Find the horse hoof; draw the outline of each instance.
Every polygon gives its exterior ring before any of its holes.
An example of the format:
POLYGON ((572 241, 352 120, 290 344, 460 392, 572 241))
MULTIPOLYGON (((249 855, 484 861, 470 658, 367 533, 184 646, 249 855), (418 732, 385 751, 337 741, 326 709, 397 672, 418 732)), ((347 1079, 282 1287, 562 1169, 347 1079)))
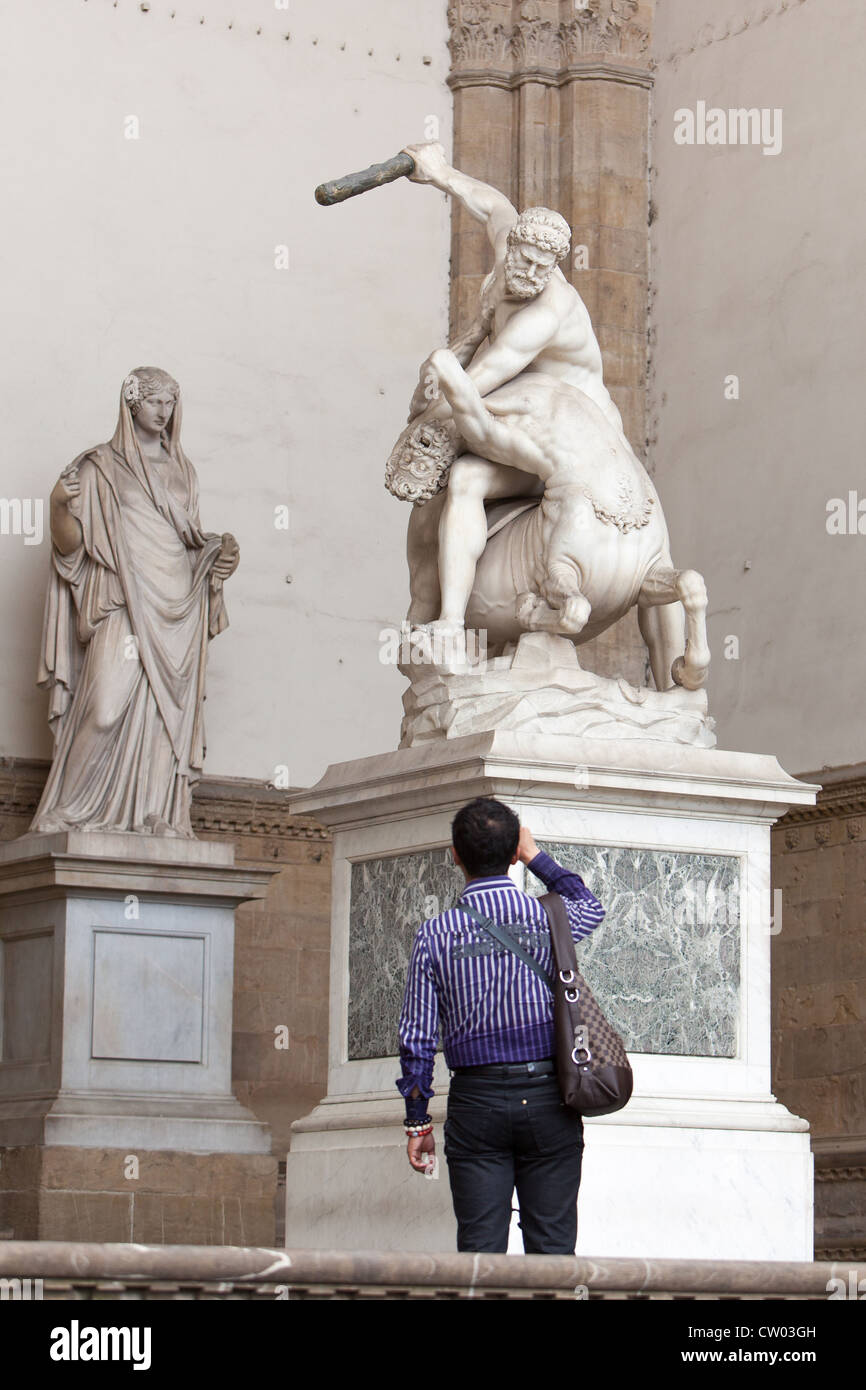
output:
POLYGON ((687 666, 682 656, 675 659, 671 668, 671 676, 676 685, 688 690, 693 691, 700 689, 705 685, 708 672, 708 666, 687 666))
POLYGON ((582 595, 576 594, 567 599, 561 611, 561 618, 559 626, 559 631, 567 635, 575 635, 582 631, 588 621, 591 611, 591 606, 588 600, 582 595))

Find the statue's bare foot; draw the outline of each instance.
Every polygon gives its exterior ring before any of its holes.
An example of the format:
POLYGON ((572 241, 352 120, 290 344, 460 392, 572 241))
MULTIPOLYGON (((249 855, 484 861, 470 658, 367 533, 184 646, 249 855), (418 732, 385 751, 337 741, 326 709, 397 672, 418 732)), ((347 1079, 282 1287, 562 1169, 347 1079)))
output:
POLYGON ((466 636, 464 623, 451 620, 440 619, 429 623, 413 625, 410 636, 413 663, 428 664, 438 667, 448 667, 466 664, 467 658, 466 636))
POLYGON ((465 626, 463 621, 450 620, 441 618, 432 622, 421 625, 423 629, 434 635, 440 634, 443 637, 453 637, 464 633, 465 626))
POLYGON ((151 813, 145 816, 143 823, 148 832, 154 835, 165 836, 176 836, 180 833, 171 826, 166 820, 155 813, 151 813))

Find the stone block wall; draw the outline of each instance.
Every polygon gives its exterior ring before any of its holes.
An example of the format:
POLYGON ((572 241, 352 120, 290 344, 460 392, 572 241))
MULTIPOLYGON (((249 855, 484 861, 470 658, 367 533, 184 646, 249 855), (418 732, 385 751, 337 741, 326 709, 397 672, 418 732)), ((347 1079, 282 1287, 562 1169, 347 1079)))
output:
POLYGON ((823 783, 816 807, 790 812, 773 831, 773 887, 781 890, 782 926, 772 941, 773 1091, 784 1104, 810 1121, 815 1159, 815 1259, 861 1259, 866 1257, 866 765, 802 774, 804 780, 823 783))
POLYGON ((247 783, 204 778, 196 790, 192 823, 199 838, 232 841, 238 861, 282 866, 263 901, 241 905, 236 914, 233 1044, 233 1090, 238 1099, 271 1127, 274 1153, 282 1159, 288 1148, 291 1123, 318 1103, 327 1090, 328 998, 330 947, 330 841, 327 832, 309 817, 293 817, 286 812, 287 793, 247 783))
POLYGON ((62 1240, 101 1243, 116 1241, 152 1244, 274 1246, 275 1216, 278 1160, 273 1156, 141 1151, 134 1157, 119 1149, 24 1146, 0 1151, 0 1239, 62 1240), (133 1157, 138 1168, 129 1167, 133 1157))

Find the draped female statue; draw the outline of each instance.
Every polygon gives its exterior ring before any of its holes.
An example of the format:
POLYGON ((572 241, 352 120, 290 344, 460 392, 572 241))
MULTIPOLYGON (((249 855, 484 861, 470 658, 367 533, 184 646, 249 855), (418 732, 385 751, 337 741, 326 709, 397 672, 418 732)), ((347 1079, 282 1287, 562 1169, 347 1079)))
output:
POLYGON ((126 831, 192 837, 190 818, 191 786, 201 773, 205 749, 203 709, 208 641, 228 625, 221 584, 237 568, 239 552, 233 536, 202 532, 198 512, 198 480, 180 445, 181 404, 178 384, 160 368, 137 368, 122 385, 118 423, 111 440, 79 455, 62 473, 51 495, 52 566, 45 613, 38 684, 50 692, 49 720, 56 740, 53 764, 32 828, 38 831, 74 829, 126 831))

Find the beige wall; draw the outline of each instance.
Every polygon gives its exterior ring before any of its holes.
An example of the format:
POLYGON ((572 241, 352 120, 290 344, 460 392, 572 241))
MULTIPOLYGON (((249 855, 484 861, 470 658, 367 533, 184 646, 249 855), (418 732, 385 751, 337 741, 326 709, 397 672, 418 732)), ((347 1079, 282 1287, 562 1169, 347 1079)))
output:
POLYGON ((713 657, 710 696, 722 746, 776 753, 791 771, 862 760, 862 692, 866 678, 866 536, 829 536, 825 527, 827 499, 866 489, 863 455, 863 381, 866 352, 862 321, 866 284, 863 231, 866 209, 863 73, 866 56, 866 5, 852 0, 658 0, 654 41, 657 62, 652 133, 654 174, 651 430, 657 479, 672 533, 675 563, 700 568, 708 580, 713 657), (749 146, 679 146, 673 141, 674 113, 701 100, 720 107, 783 108, 783 147, 776 157, 749 146), (740 400, 725 401, 722 383, 729 373, 740 376, 740 400), (740 660, 723 659, 725 636, 739 637, 740 660))
MULTIPOLYGON (((382 487, 385 458, 404 421, 420 360, 447 335, 448 209, 444 196, 402 182, 341 207, 321 210, 311 196, 317 182, 388 157, 406 142, 425 139, 433 115, 450 143, 446 6, 426 0, 379 0, 371 8, 348 0, 292 0, 286 12, 269 0, 117 0, 6 0, 0 67, 4 208, 2 376, 5 402, 1 496, 46 498, 61 468, 83 449, 111 436, 122 377, 136 364, 163 365, 179 379, 184 395, 184 446, 201 476, 203 525, 238 535, 243 563, 227 589, 231 628, 212 645, 207 708, 209 774, 268 780, 282 763, 296 785, 316 781, 328 763, 397 745, 403 679, 378 661, 380 627, 403 617, 408 594, 403 548, 408 511, 382 487), (274 506, 291 506, 290 533, 274 530, 274 506), (124 139, 124 122, 131 114, 140 120, 140 139, 124 139), (290 270, 275 269, 274 247, 289 246, 290 270)), ((0 756, 50 757, 45 698, 34 686, 49 548, 0 535, 0 756)))

